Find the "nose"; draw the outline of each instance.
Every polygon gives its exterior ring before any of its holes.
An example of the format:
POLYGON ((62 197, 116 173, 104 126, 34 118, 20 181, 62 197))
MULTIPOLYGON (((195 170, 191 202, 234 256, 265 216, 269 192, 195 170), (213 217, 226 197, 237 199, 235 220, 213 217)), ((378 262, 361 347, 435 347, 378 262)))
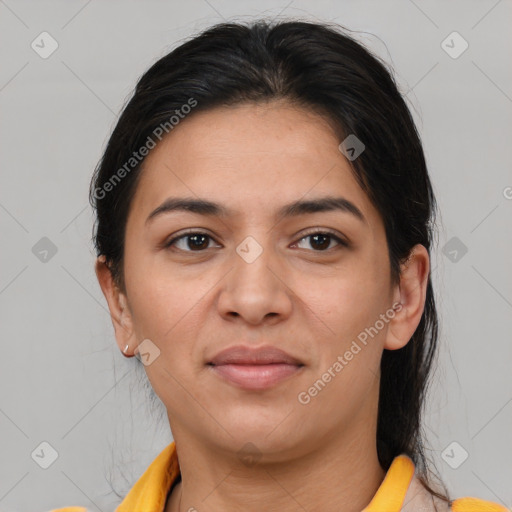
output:
POLYGON ((287 280, 287 273, 283 263, 270 247, 265 247, 252 237, 248 237, 238 245, 232 256, 232 270, 228 273, 223 281, 224 285, 218 300, 219 313, 228 320, 240 319, 251 325, 256 325, 267 322, 276 323, 288 317, 291 313, 293 305, 292 297, 293 293, 287 280))

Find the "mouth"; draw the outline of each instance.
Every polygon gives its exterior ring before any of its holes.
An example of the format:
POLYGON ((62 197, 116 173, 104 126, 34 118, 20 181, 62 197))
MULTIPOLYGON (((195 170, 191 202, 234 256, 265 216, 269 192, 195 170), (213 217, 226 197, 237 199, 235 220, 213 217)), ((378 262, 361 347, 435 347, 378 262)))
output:
POLYGON ((298 359, 277 348, 268 346, 256 349, 243 346, 235 346, 222 351, 207 363, 213 373, 223 380, 240 388, 250 390, 262 390, 270 388, 300 373, 305 365, 298 359))

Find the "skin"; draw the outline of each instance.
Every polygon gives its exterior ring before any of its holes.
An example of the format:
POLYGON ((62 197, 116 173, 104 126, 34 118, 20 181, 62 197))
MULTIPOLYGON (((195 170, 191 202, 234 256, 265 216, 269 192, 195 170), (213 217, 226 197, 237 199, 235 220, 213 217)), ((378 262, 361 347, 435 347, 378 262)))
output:
POLYGON ((167 499, 166 512, 243 510, 250 511, 361 511, 371 500, 386 474, 377 461, 376 430, 381 357, 384 349, 393 350, 403 347, 410 339, 420 321, 424 307, 429 264, 428 251, 421 245, 414 246, 407 264, 402 266, 400 283, 392 283, 383 221, 351 173, 350 163, 338 149, 340 141, 327 121, 318 115, 285 102, 219 108, 187 116, 147 157, 127 221, 124 263, 125 291, 116 288, 102 257, 96 261, 96 273, 109 307, 119 348, 128 356, 136 354, 138 344, 148 337, 161 353, 145 370, 153 388, 166 407, 179 458, 182 480, 167 499), (269 389, 248 392, 220 379, 206 363, 219 351, 237 344, 278 346, 304 363, 299 373, 269 389), (397 302, 403 304, 400 310, 307 405, 298 402, 298 393, 308 390, 366 328, 373 324, 397 302), (274 213, 284 204, 300 199, 315 199, 325 196, 341 196, 355 204, 364 215, 364 222, 343 211, 316 212, 277 220, 274 213), (217 217, 182 211, 164 214, 145 224, 147 216, 169 196, 208 199, 235 210, 235 216, 217 217), (200 251, 185 237, 173 247, 163 248, 164 242, 188 229, 209 235, 200 251), (250 264, 238 255, 236 247, 250 235, 264 251, 250 264), (307 229, 330 230, 350 243, 347 248, 328 238, 323 248, 305 233, 307 229), (238 452, 250 441, 256 448, 259 460, 250 466, 243 463, 238 452))

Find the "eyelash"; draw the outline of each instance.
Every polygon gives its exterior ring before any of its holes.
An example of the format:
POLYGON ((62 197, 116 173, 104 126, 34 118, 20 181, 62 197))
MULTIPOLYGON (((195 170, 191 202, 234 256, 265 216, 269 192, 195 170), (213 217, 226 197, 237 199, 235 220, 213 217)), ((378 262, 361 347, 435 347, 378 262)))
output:
MULTIPOLYGON (((304 239, 318 234, 328 235, 332 239, 333 239, 342 247, 349 247, 349 243, 344 240, 338 236, 333 232, 327 229, 318 229, 305 233, 296 243, 292 244, 295 245, 300 242, 304 239)), ((164 243, 164 248, 170 248, 179 240, 183 238, 194 235, 204 235, 210 239, 215 241, 215 239, 207 233, 199 231, 189 231, 176 237, 175 237, 164 243)), ((325 253, 332 250, 333 248, 322 250, 312 250, 312 252, 321 253, 325 253)), ((195 251, 178 249, 179 251, 192 253, 197 252, 204 252, 206 249, 195 251)))

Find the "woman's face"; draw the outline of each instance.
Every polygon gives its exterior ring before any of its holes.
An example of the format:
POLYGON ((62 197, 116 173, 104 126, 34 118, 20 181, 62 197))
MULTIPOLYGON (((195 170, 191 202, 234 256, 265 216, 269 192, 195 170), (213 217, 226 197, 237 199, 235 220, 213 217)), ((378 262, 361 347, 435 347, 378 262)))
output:
POLYGON ((274 102, 264 105, 244 105, 195 113, 184 120, 147 156, 126 225, 124 272, 126 291, 122 333, 116 332, 120 347, 130 344, 130 353, 145 339, 140 351, 150 383, 166 407, 174 436, 190 436, 226 450, 237 451, 250 441, 261 453, 284 454, 312 450, 341 436, 355 438, 376 423, 381 354, 384 348, 390 348, 391 318, 399 314, 391 309, 400 291, 391 281, 387 244, 382 219, 352 175, 349 163, 339 149, 340 142, 323 118, 287 104, 274 102), (183 200, 213 202, 217 207, 162 209, 151 215, 169 200, 183 200), (252 350, 264 347, 282 349, 290 358, 264 351, 255 355, 252 350), (248 353, 236 351, 223 358, 217 354, 233 347, 246 348, 248 353), (321 202, 331 198, 330 207, 300 206, 304 203, 321 202))

